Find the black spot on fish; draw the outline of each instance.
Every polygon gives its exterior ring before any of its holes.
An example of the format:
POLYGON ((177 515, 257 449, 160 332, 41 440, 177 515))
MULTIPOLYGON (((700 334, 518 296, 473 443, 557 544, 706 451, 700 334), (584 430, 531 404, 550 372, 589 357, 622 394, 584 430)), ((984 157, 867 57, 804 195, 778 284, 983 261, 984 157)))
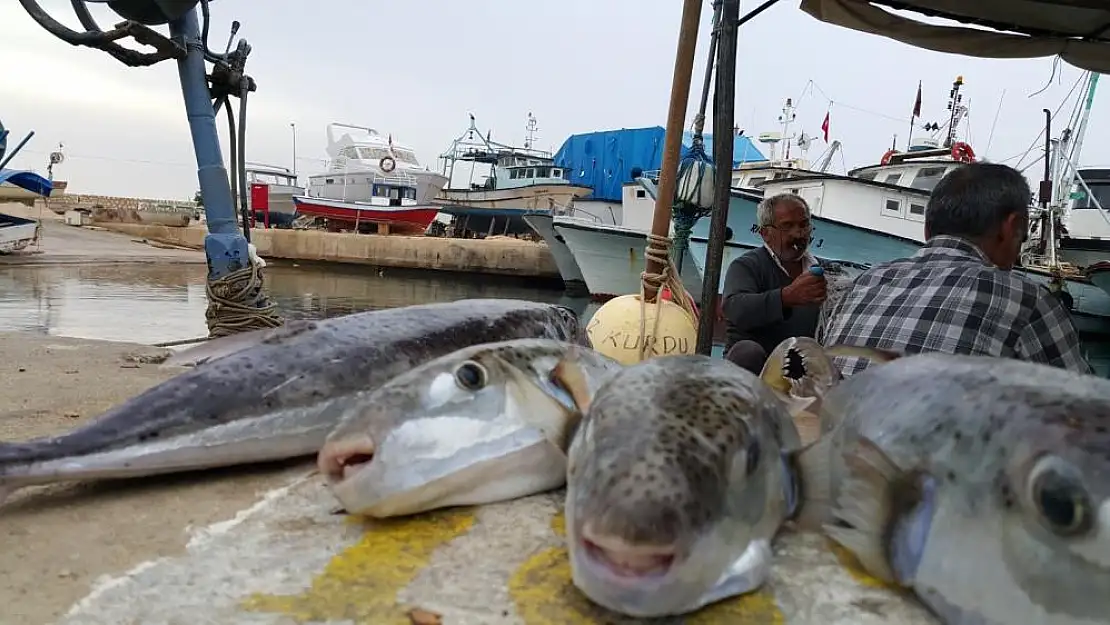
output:
POLYGON ((795 346, 787 349, 784 355, 782 369, 784 377, 790 380, 795 381, 801 380, 806 374, 806 365, 804 355, 795 346))

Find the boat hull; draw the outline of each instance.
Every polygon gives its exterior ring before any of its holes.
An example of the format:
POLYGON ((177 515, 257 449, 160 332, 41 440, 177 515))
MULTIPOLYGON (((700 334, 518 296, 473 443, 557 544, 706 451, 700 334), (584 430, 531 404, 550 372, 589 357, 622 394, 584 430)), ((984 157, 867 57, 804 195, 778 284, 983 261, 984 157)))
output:
POLYGON ((38 238, 39 230, 39 225, 36 221, 4 214, 0 214, 0 255, 13 253, 23 250, 31 244, 38 238))
POLYGON ((379 206, 321 198, 295 196, 293 200, 296 206, 297 213, 301 215, 327 218, 331 222, 349 225, 356 229, 363 223, 388 225, 391 232, 399 234, 423 234, 439 212, 439 208, 432 206, 379 206))
POLYGON ((553 216, 549 214, 533 213, 523 217, 524 221, 542 238, 549 249, 559 271, 567 291, 573 294, 588 294, 588 290, 582 273, 571 251, 561 236, 555 230, 553 216))
MULTIPOLYGON (((591 297, 602 299, 629 294, 640 293, 641 275, 645 268, 644 250, 647 244, 645 232, 623 227, 590 223, 567 219, 556 219, 553 223, 556 233, 561 236, 579 268, 591 297)), ((682 283, 695 299, 700 299, 701 289, 701 278, 688 249, 683 260, 682 283)))
POLYGON ((508 208, 551 211, 553 208, 570 206, 576 198, 588 196, 594 190, 590 187, 570 184, 537 184, 512 188, 467 190, 459 189, 442 189, 436 199, 436 203, 451 204, 491 209, 508 208))

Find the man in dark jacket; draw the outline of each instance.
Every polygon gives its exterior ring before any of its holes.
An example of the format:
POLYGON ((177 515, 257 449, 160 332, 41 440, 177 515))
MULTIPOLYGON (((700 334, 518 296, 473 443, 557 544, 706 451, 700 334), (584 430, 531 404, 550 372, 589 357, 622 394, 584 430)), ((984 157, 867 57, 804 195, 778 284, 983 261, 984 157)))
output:
POLYGON ((773 348, 786 338, 798 336, 814 337, 821 306, 826 297, 826 281, 819 269, 811 271, 818 263, 808 251, 812 230, 809 208, 805 200, 794 194, 784 193, 763 199, 757 208, 758 229, 766 245, 748 252, 731 263, 726 273, 722 308, 726 322, 726 359, 758 375, 773 348))

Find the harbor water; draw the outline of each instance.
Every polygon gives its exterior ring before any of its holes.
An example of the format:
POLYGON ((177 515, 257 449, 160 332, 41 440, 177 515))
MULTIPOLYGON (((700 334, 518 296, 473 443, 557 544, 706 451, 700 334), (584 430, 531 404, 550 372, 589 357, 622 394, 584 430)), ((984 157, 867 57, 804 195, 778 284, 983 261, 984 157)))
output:
MULTIPOLYGON (((151 344, 197 338, 208 335, 204 315, 206 306, 204 265, 146 264, 27 266, 0 269, 0 331, 25 331, 48 335, 151 344)), ((597 308, 586 299, 565 297, 560 290, 529 288, 526 281, 498 280, 461 274, 415 272, 361 267, 272 264, 264 270, 269 293, 286 319, 317 319, 370 310, 468 298, 511 298, 555 303, 566 306, 587 317, 597 308)))

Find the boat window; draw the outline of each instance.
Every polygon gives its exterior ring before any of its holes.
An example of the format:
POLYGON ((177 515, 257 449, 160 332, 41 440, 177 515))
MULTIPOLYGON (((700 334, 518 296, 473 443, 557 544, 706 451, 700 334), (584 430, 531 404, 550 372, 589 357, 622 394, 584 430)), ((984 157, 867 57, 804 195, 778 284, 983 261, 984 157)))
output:
POLYGON ((901 173, 894 173, 886 176, 883 182, 894 185, 898 184, 899 180, 901 179, 902 175, 901 173))
POLYGON ((858 175, 858 178, 865 180, 874 180, 877 172, 873 171, 868 171, 858 175))
POLYGON ((525 178, 534 178, 535 176, 535 170, 531 168, 530 168, 526 170, 525 178))
POLYGON ((926 207, 921 204, 911 203, 909 207, 909 213, 913 215, 924 215, 926 207))
POLYGON ((943 176, 946 171, 945 167, 930 167, 921 169, 913 180, 910 186, 913 188, 927 191, 931 191, 943 176))
POLYGON ((897 213, 901 211, 901 203, 899 200, 891 199, 887 199, 885 202, 885 210, 897 213))
POLYGON ((552 170, 551 177, 556 178, 561 178, 563 177, 563 173, 561 169, 556 168, 552 170))
POLYGON ((372 195, 376 197, 389 197, 388 188, 380 185, 376 185, 373 187, 373 191, 372 195))
POLYGON ((358 150, 358 154, 357 158, 364 160, 379 160, 388 155, 388 151, 382 148, 360 147, 358 150))
POLYGON ((517 179, 518 177, 518 170, 513 169, 509 169, 509 178, 512 179, 517 179))
POLYGON ((1106 210, 1110 210, 1110 185, 1102 184, 1093 184, 1089 182, 1087 184, 1093 194, 1093 199, 1086 189, 1081 186, 1076 190, 1076 194, 1080 196, 1074 204, 1074 208, 1083 209, 1096 208, 1096 204, 1106 210))
POLYGON ((754 177, 749 180, 748 185, 753 187, 763 182, 768 178, 765 177, 754 177))
POLYGON ((398 148, 394 148, 393 153, 397 161, 416 166, 420 165, 415 156, 414 152, 410 150, 398 148))
POLYGON ((334 179, 332 178, 326 178, 325 181, 326 184, 332 184, 334 183, 334 179))
POLYGON ((354 147, 347 147, 340 152, 340 156, 347 158, 356 159, 360 158, 358 152, 358 150, 354 147))
POLYGON ((636 197, 639 198, 645 198, 646 196, 646 191, 643 189, 640 189, 636 190, 636 197))
POLYGON ((416 200, 416 190, 412 188, 405 188, 404 191, 404 197, 407 199, 416 200))
POLYGON ((392 199, 400 199, 400 190, 391 186, 389 189, 389 197, 392 199))
POLYGON ((537 177, 542 178, 546 178, 550 176, 550 168, 546 167, 537 168, 537 177))

